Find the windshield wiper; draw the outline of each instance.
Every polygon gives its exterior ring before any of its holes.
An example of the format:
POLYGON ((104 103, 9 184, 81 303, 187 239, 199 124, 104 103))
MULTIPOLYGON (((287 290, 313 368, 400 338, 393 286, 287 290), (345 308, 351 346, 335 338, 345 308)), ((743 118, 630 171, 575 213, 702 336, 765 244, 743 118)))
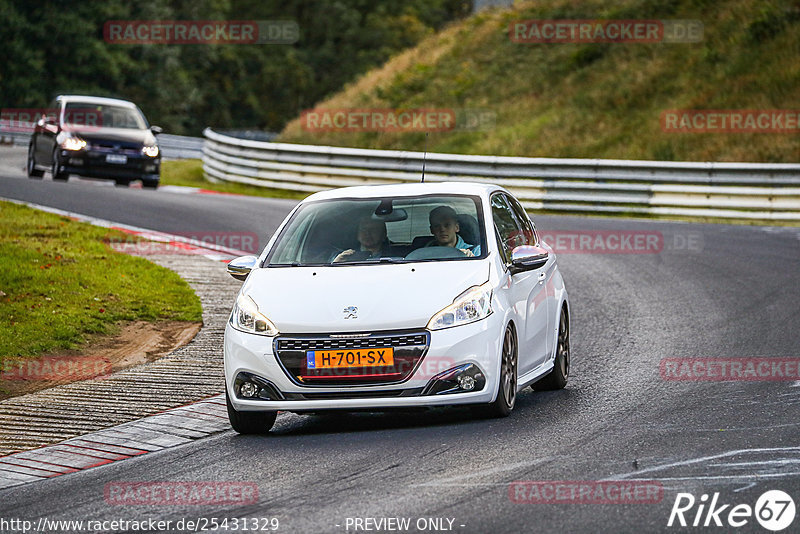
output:
POLYGON ((353 261, 331 262, 327 265, 335 266, 346 265, 360 265, 369 264, 390 263, 394 264, 399 263, 405 263, 405 258, 389 257, 380 257, 382 258, 363 259, 365 260, 353 261))

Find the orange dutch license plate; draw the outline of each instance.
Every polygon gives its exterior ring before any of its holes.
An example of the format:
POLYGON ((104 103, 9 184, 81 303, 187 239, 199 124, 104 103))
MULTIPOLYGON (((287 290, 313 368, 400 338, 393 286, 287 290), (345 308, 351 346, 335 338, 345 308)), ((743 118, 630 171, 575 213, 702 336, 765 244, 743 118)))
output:
POLYGON ((388 348, 356 349, 313 351, 307 351, 307 366, 308 370, 315 369, 383 366, 394 366, 393 348, 388 348))

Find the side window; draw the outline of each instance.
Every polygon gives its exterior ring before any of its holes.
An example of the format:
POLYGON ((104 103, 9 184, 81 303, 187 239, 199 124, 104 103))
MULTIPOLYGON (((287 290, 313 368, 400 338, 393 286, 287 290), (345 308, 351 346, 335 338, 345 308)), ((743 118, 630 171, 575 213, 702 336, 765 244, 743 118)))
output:
POLYGON ((522 229, 524 240, 526 245, 536 245, 538 240, 535 232, 535 228, 529 217, 519 202, 514 197, 507 197, 519 224, 522 229))
POLYGON ((506 261, 510 259, 512 250, 517 246, 525 244, 524 231, 519 225, 513 211, 504 195, 500 194, 496 194, 491 198, 491 203, 493 219, 499 237, 506 261))

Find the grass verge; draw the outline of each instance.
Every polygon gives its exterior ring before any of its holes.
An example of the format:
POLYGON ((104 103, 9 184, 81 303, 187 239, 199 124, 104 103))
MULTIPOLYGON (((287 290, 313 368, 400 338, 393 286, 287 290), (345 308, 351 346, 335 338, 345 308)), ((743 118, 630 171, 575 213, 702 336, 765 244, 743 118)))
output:
POLYGON ((167 160, 162 162, 161 175, 161 185, 170 185, 196 187, 224 193, 277 198, 302 199, 306 197, 311 193, 291 191, 271 188, 265 188, 232 182, 226 182, 216 183, 206 180, 203 173, 201 160, 167 160))
POLYGON ((114 334, 119 330, 121 322, 140 320, 154 321, 163 320, 197 322, 202 320, 202 308, 199 300, 187 283, 174 272, 143 259, 116 252, 110 248, 109 241, 116 239, 128 241, 133 237, 117 231, 97 227, 8 202, 0 202, 0 364, 7 360, 36 356, 53 351, 79 348, 95 334, 114 334))

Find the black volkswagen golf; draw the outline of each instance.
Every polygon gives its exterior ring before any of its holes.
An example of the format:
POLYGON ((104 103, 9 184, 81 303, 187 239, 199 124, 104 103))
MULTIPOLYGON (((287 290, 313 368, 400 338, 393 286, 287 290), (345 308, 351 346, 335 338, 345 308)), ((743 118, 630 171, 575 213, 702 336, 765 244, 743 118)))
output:
POLYGON ((159 127, 149 125, 141 110, 132 102, 116 99, 85 96, 63 95, 57 97, 48 108, 48 113, 37 122, 28 148, 27 171, 29 178, 41 178, 46 170, 50 171, 54 180, 66 181, 71 174, 87 177, 115 180, 117 185, 126 186, 135 180, 141 180, 143 187, 157 188, 160 178, 160 153, 155 135, 162 131, 159 127))

